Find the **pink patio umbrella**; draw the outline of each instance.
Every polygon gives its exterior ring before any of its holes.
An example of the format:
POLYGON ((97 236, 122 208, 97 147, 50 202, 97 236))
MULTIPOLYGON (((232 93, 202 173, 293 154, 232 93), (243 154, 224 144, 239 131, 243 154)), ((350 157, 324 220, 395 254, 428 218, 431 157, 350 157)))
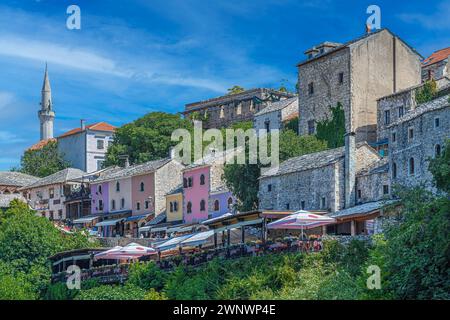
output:
POLYGON ((315 214, 310 213, 306 211, 301 210, 296 212, 291 215, 268 224, 267 227, 270 229, 301 229, 303 239, 303 231, 321 226, 337 223, 335 219, 327 216, 323 216, 315 214))
POLYGON ((119 260, 124 259, 137 259, 143 256, 154 254, 158 253, 155 249, 148 247, 143 246, 136 243, 131 243, 126 246, 122 247, 118 246, 114 248, 104 252, 98 254, 93 257, 97 260, 100 259, 115 259, 119 260))

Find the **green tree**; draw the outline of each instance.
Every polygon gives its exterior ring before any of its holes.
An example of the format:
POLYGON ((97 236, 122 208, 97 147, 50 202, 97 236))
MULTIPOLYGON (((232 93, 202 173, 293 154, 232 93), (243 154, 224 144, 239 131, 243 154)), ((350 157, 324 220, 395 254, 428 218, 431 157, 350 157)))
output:
POLYGON ((437 188, 450 194, 450 139, 447 139, 445 147, 441 153, 441 155, 434 158, 430 160, 429 170, 433 175, 434 182, 437 188))
POLYGON ((110 286, 112 285, 104 285, 96 287, 90 289, 82 290, 79 293, 75 298, 75 300, 143 300, 146 294, 146 292, 141 288, 130 285, 126 285, 122 286, 118 285, 110 286))
POLYGON ((180 114, 172 114, 161 112, 152 112, 136 120, 117 129, 115 133, 114 141, 108 149, 104 166, 117 165, 122 164, 118 156, 127 154, 131 163, 140 163, 158 159, 168 157, 170 147, 178 143, 171 141, 172 132, 177 129, 186 129, 192 132, 192 124, 190 120, 181 118, 180 114))
POLYGON ((240 93, 245 91, 245 89, 243 87, 236 85, 231 88, 227 89, 228 93, 228 95, 231 95, 240 93))
POLYGON ((52 141, 49 142, 40 149, 32 150, 26 150, 21 158, 21 164, 19 169, 18 167, 18 171, 34 176, 39 177, 44 177, 50 175, 66 168, 71 165, 63 159, 62 155, 58 153, 57 142, 52 141))
MULTIPOLYGON (((226 164, 224 168, 224 178, 227 186, 238 199, 238 209, 242 211, 248 211, 256 209, 258 205, 259 176, 263 167, 261 164, 250 164, 248 155, 246 158, 247 164, 226 164)), ((312 136, 297 136, 293 130, 281 130, 280 139, 279 161, 282 162, 290 158, 324 150, 327 148, 325 143, 312 136)), ((248 144, 247 146, 247 156, 248 154, 248 144)))
POLYGON ((332 118, 330 119, 326 119, 317 123, 317 131, 316 136, 319 140, 323 140, 327 142, 329 148, 331 149, 340 147, 344 145, 345 125, 345 114, 343 109, 341 103, 338 103, 336 107, 330 107, 332 118))
POLYGON ((417 104, 422 104, 427 102, 430 101, 436 97, 437 91, 437 86, 436 82, 433 78, 432 80, 426 82, 423 86, 423 87, 416 89, 415 95, 415 99, 417 104))

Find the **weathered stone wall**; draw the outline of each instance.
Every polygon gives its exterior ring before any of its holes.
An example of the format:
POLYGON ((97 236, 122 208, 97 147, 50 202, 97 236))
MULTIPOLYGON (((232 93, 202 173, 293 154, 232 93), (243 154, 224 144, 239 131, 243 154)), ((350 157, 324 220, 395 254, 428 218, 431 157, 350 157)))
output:
POLYGON ((299 128, 300 134, 308 134, 308 121, 320 121, 330 116, 329 106, 335 106, 338 101, 342 104, 345 114, 347 132, 356 132, 356 141, 376 141, 377 109, 377 99, 392 93, 420 83, 420 58, 405 44, 386 30, 377 33, 327 55, 299 65, 298 69, 299 85, 299 111, 300 115, 299 128), (314 93, 310 95, 308 91, 309 83, 314 83, 314 93), (342 85, 338 80, 340 72, 344 74, 342 85))
POLYGON ((206 114, 206 120, 203 120, 203 127, 207 129, 210 128, 216 128, 227 127, 234 123, 244 121, 252 121, 254 114, 265 108, 267 106, 267 102, 257 103, 253 100, 256 97, 262 100, 266 100, 271 95, 277 99, 280 98, 289 98, 293 96, 292 94, 280 92, 269 89, 253 89, 237 94, 224 96, 186 105, 184 114, 187 117, 196 111, 202 119, 206 114))
POLYGON ((325 56, 304 64, 300 64, 298 68, 299 93, 299 131, 300 135, 308 135, 308 121, 318 122, 331 117, 330 106, 336 106, 339 101, 342 104, 346 118, 346 123, 349 124, 350 100, 350 94, 351 90, 350 81, 350 53, 348 49, 342 49, 325 56), (314 89, 314 94, 309 93, 309 83, 313 83, 314 89), (343 83, 339 83, 339 74, 343 72, 343 83))
POLYGON ((155 214, 157 215, 163 212, 166 208, 166 202, 165 195, 169 192, 177 187, 182 184, 182 174, 181 170, 185 167, 177 161, 172 160, 156 171, 155 176, 155 214))
POLYGON ((421 80, 420 74, 421 66, 419 57, 401 41, 385 30, 365 39, 364 41, 357 42, 351 45, 351 85, 352 97, 351 99, 353 131, 357 132, 357 141, 368 141, 372 142, 376 141, 377 107, 377 99, 400 90, 416 85, 420 84, 421 80))
POLYGON ((261 210, 302 210, 301 202, 304 201, 306 210, 325 210, 334 211, 339 209, 339 204, 336 198, 336 194, 341 194, 343 191, 343 185, 336 183, 337 175, 336 164, 334 163, 327 166, 317 169, 298 172, 286 175, 270 177, 264 178, 260 180, 259 197, 260 201, 259 205, 261 210), (325 198, 325 206, 322 206, 321 202, 323 197, 325 198), (336 185, 340 191, 336 192, 336 185), (271 185, 271 191, 269 191, 269 185, 271 185))
POLYGON ((390 160, 389 165, 391 173, 392 185, 398 184, 406 186, 415 186, 423 183, 428 189, 433 190, 432 183, 432 176, 428 169, 429 159, 435 157, 436 146, 440 145, 442 150, 445 145, 445 140, 450 138, 450 107, 448 106, 441 109, 430 111, 408 121, 393 125, 389 129, 390 135, 395 131, 397 136, 397 142, 389 144, 389 150, 390 160), (415 171, 412 176, 409 172, 409 160, 414 158, 414 165, 415 171), (414 130, 414 137, 411 141, 408 137, 408 131, 410 127, 414 130), (396 178, 392 174, 394 164, 396 164, 396 178), (435 127, 435 118, 439 118, 439 127, 435 127))
POLYGON ((261 115, 255 116, 253 121, 254 127, 257 131, 258 134, 260 130, 265 130, 266 128, 266 122, 270 123, 269 124, 269 130, 280 129, 282 125, 282 114, 280 110, 276 110, 278 111, 269 112, 261 115))
POLYGON ((362 175, 358 175, 356 179, 357 201, 358 204, 369 202, 383 200, 381 199, 389 198, 391 193, 390 183, 390 179, 388 171, 383 171, 385 172, 380 172, 362 175), (385 195, 383 192, 383 186, 388 186, 389 190, 389 193, 385 195), (358 191, 360 189, 360 194, 358 191), (361 197, 358 196, 359 193, 361 197))

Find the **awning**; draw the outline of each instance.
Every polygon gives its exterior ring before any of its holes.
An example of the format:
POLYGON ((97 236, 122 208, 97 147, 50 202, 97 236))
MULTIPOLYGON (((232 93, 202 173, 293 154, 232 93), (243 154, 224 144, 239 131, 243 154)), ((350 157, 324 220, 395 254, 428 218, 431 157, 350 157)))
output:
POLYGON ((144 219, 150 215, 151 214, 146 214, 142 215, 139 215, 127 217, 125 220, 125 222, 129 222, 138 221, 144 219))
POLYGON ((140 227, 139 230, 139 232, 145 232, 150 230, 151 228, 151 226, 143 226, 145 227, 140 227))
POLYGON ((224 218, 226 218, 234 215, 231 213, 226 213, 220 216, 203 221, 202 224, 209 224, 214 222, 219 221, 224 218))
POLYGON ((201 232, 196 234, 181 242, 181 246, 197 246, 203 244, 208 241, 208 238, 212 237, 214 234, 214 230, 210 230, 210 231, 201 232))
POLYGON ((177 232, 185 232, 192 231, 193 228, 197 226, 198 225, 187 225, 189 226, 183 225, 179 225, 179 226, 168 228, 167 231, 168 233, 177 232))
POLYGON ((385 206, 390 205, 398 201, 395 200, 383 200, 381 201, 371 202, 359 205, 349 208, 345 209, 329 214, 330 217, 340 220, 340 219, 351 218, 359 216, 364 216, 369 215, 375 212, 381 210, 385 206))
POLYGON ((77 219, 72 222, 74 224, 82 224, 91 222, 96 219, 100 217, 98 216, 93 216, 89 217, 85 217, 77 219))
POLYGON ((156 227, 148 226, 152 229, 149 230, 152 232, 159 232, 166 231, 167 229, 167 227, 156 227))
POLYGON ((124 218, 120 218, 120 219, 109 220, 105 220, 96 224, 95 226, 97 227, 110 226, 116 225, 118 223, 124 220, 124 218))
POLYGON ((183 241, 191 237, 193 235, 191 234, 187 235, 173 238, 163 243, 156 247, 161 251, 168 250, 176 247, 183 241))
POLYGON ((263 219, 261 218, 253 220, 245 221, 244 221, 234 224, 226 226, 220 228, 214 229, 214 232, 217 233, 227 230, 236 229, 241 227, 246 226, 261 224, 263 221, 263 219))

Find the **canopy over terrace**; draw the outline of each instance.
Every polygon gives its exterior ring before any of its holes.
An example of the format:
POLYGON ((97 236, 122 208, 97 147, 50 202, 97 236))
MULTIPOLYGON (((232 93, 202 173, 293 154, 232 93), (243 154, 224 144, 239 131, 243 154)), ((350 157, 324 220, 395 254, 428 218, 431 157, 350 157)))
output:
POLYGON ((225 231, 226 233, 226 243, 222 244, 229 246, 231 242, 231 230, 239 228, 241 229, 241 242, 245 244, 245 231, 247 226, 254 226, 258 227, 263 228, 263 220, 260 215, 260 211, 250 211, 252 212, 247 212, 232 214, 226 214, 220 217, 219 217, 204 221, 203 224, 207 226, 214 231, 214 245, 216 248, 218 244, 217 239, 217 234, 221 232, 224 237, 221 239, 225 239, 225 231))
POLYGON ((314 214, 304 210, 300 210, 291 215, 276 221, 270 223, 266 226, 270 229, 278 229, 297 230, 301 230, 303 239, 303 231, 306 230, 335 223, 337 221, 335 219, 327 216, 314 214))
POLYGON ((334 212, 335 213, 328 214, 329 217, 336 219, 337 223, 335 233, 340 234, 340 233, 353 235, 360 234, 365 234, 375 232, 375 230, 368 230, 368 222, 373 220, 382 215, 387 205, 388 206, 394 205, 399 201, 393 200, 381 200, 383 201, 378 201, 366 203, 349 208, 334 212))

